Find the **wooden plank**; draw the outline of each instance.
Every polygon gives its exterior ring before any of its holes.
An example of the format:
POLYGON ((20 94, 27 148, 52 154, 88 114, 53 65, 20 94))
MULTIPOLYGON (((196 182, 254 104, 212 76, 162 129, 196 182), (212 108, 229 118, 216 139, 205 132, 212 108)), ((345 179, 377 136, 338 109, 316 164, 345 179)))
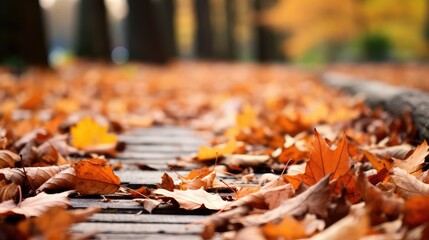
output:
MULTIPOLYGON (((116 157, 118 158, 129 159, 147 159, 158 160, 156 159, 165 160, 169 160, 174 159, 180 156, 181 156, 179 153, 155 153, 139 152, 135 152, 125 151, 127 152, 118 153, 116 157)), ((183 157, 184 154, 182 154, 183 157)))
POLYGON ((197 223, 197 222, 207 218, 207 216, 191 215, 184 215, 152 214, 119 214, 103 213, 95 214, 88 219, 89 222, 113 222, 136 223, 179 223, 183 224, 190 223, 197 223))
POLYGON ((157 240, 199 240, 202 238, 201 237, 197 235, 177 234, 140 234, 142 233, 137 234, 111 233, 102 234, 97 234, 97 236, 100 239, 128 240, 129 239, 150 240, 156 239, 157 240))
POLYGON ((186 145, 188 146, 178 145, 127 145, 125 151, 134 152, 158 153, 190 153, 198 151, 198 146, 192 146, 186 145))
POLYGON ((191 224, 181 224, 145 223, 110 223, 88 222, 83 222, 85 223, 80 223, 73 226, 72 229, 73 232, 87 232, 96 231, 102 233, 125 233, 129 234, 136 233, 156 233, 179 234, 188 234, 186 235, 195 234, 199 234, 203 229, 203 225, 191 224))
POLYGON ((195 133, 192 129, 184 127, 168 126, 162 126, 164 127, 160 127, 140 128, 134 128, 126 132, 126 134, 133 135, 155 135, 159 134, 180 135, 190 135, 195 133))
MULTIPOLYGON (((161 178, 164 173, 163 171, 147 171, 139 170, 135 171, 123 170, 119 170, 121 171, 116 171, 115 174, 120 178, 123 183, 129 183, 145 185, 155 185, 161 183, 161 178)), ((179 179, 176 173, 170 171, 166 172, 166 173, 170 175, 175 181, 179 179)), ((190 172, 182 171, 178 171, 177 173, 181 175, 186 175, 190 172)))
POLYGON ((190 145, 192 146, 206 144, 208 140, 200 138, 192 137, 184 137, 182 136, 170 137, 148 136, 120 135, 118 137, 119 141, 125 142, 127 144, 137 144, 142 145, 140 144, 151 145, 170 145, 183 146, 190 145))

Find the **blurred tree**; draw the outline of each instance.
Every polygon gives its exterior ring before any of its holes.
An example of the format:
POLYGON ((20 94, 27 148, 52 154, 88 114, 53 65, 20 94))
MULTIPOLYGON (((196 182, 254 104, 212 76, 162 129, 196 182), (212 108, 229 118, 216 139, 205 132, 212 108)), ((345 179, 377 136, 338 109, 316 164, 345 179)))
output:
POLYGON ((78 19, 76 39, 76 55, 82 57, 90 59, 94 59, 110 61, 110 54, 111 50, 106 11, 104 0, 80 0, 78 8, 78 19))
POLYGON ((129 12, 127 26, 127 36, 128 46, 130 53, 130 60, 133 60, 159 64, 166 63, 175 53, 174 29, 173 28, 174 10, 173 1, 167 0, 161 0, 157 1, 151 0, 128 0, 129 12))
POLYGON ((213 58, 213 42, 212 27, 210 19, 210 7, 209 0, 194 0, 195 7, 196 19, 196 42, 195 40, 196 48, 196 54, 198 58, 208 59, 213 58))
POLYGON ((47 49, 45 41, 45 32, 42 19, 42 14, 38 0, 15 0, 11 1, 5 0, 0 0, 0 63, 16 67, 21 67, 28 64, 43 66, 47 66, 47 49))

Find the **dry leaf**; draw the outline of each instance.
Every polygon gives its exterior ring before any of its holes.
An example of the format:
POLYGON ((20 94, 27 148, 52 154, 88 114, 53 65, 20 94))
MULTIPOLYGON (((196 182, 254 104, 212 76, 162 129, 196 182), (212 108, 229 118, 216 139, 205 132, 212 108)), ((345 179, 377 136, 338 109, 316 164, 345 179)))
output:
POLYGON ((15 167, 15 164, 20 161, 20 156, 17 154, 11 151, 7 150, 0 150, 0 169, 2 168, 15 167))
POLYGON ((76 186, 76 191, 82 195, 87 195, 98 194, 102 195, 115 193, 119 189, 121 181, 114 173, 111 166, 100 164, 101 163, 106 162, 99 159, 90 159, 86 160, 82 160, 73 165, 76 173, 76 178, 75 182, 76 186))
POLYGON ((54 194, 47 194, 42 192, 35 196, 24 199, 21 203, 17 205, 11 200, 6 201, 0 204, 0 215, 10 213, 21 214, 27 217, 38 216, 50 208, 56 206, 62 207, 64 208, 70 205, 70 202, 67 196, 74 191, 65 191, 65 192, 54 194))
POLYGON ((70 190, 75 189, 76 173, 73 167, 67 167, 69 168, 65 169, 58 173, 53 176, 40 186, 37 190, 37 191, 56 190, 70 190))
POLYGON ((96 121, 88 117, 85 117, 76 124, 76 126, 72 127, 70 131, 72 138, 71 144, 75 147, 83 150, 102 149, 110 149, 115 147, 117 142, 117 137, 113 134, 109 134, 107 131, 107 126, 102 126, 96 121))
POLYGON ((357 185, 363 200, 370 208, 370 217, 372 225, 376 225, 384 222, 388 220, 392 220, 397 218, 401 214, 403 206, 403 199, 397 198, 382 191, 370 183, 362 172, 360 172, 357 181, 357 185))
POLYGON ((327 213, 327 206, 330 199, 329 188, 329 179, 332 174, 329 174, 321 180, 316 184, 309 188, 305 191, 297 196, 282 202, 280 206, 274 209, 268 211, 260 215, 253 215, 247 216, 239 221, 246 226, 259 225, 278 220, 282 219, 282 217, 286 215, 297 216, 302 216, 307 213, 313 213, 322 217, 326 217, 327 213))
POLYGON ((179 185, 181 190, 185 190, 189 189, 194 190, 202 188, 206 190, 207 189, 213 187, 213 182, 216 176, 216 172, 207 168, 208 167, 204 167, 204 168, 193 170, 185 177, 180 177, 181 181, 179 185))
POLYGON ((308 236, 305 229, 300 222, 296 220, 292 217, 287 215, 285 215, 283 219, 278 223, 270 222, 261 228, 265 236, 269 239, 294 239, 303 238, 308 236))
POLYGON ((225 159, 223 161, 222 159, 222 164, 229 166, 233 166, 233 165, 237 166, 246 167, 256 167, 260 166, 265 163, 270 159, 270 157, 266 155, 256 155, 236 154, 232 154, 230 155, 225 155, 225 159))
POLYGON ((138 199, 134 199, 133 201, 137 202, 142 205, 144 209, 150 213, 152 213, 153 209, 154 209, 159 206, 162 202, 158 200, 146 198, 142 198, 138 199))
POLYGON ((26 175, 28 178, 28 182, 30 185, 30 187, 36 189, 48 180, 58 173, 65 169, 69 168, 69 165, 63 165, 59 166, 37 167, 31 167, 25 168, 25 174, 24 169, 20 168, 10 168, 0 169, 0 173, 4 174, 7 180, 15 183, 19 185, 24 185, 22 184, 27 183, 25 177, 26 175))
POLYGON ((6 183, 6 181, 4 180, 0 180, 0 203, 5 201, 13 199, 18 196, 19 192, 19 185, 16 184, 12 182, 13 183, 6 183))
POLYGON ((87 218, 96 213, 99 212, 100 208, 94 207, 86 208, 88 209, 68 211, 61 207, 53 207, 50 208, 40 216, 36 218, 29 219, 23 222, 19 223, 18 229, 28 237, 34 238, 39 237, 45 239, 51 239, 66 240, 72 238, 72 234, 68 230, 73 224, 85 221, 87 218))
POLYGON ((158 185, 158 188, 162 188, 167 190, 169 191, 173 191, 175 188, 174 182, 172 178, 166 173, 164 173, 162 177, 162 181, 160 185, 158 185))
POLYGON ((396 192, 400 195, 406 199, 410 198, 414 196, 429 196, 429 184, 426 184, 417 179, 416 177, 401 169, 397 167, 396 167, 391 170, 392 174, 391 177, 392 181, 396 186, 395 192, 396 192))
POLYGON ((409 199, 405 202, 404 209, 404 216, 403 221, 404 225, 411 227, 415 227, 428 222, 429 220, 429 196, 414 196, 409 199))
POLYGON ((366 158, 377 171, 379 171, 384 168, 387 169, 391 169, 393 164, 393 161, 390 159, 380 159, 378 158, 370 152, 364 150, 363 153, 366 158))
POLYGON ((315 129, 315 139, 313 143, 313 147, 310 155, 310 159, 307 163, 305 175, 304 173, 303 178, 303 182, 308 185, 312 185, 316 183, 321 179, 331 173, 332 173, 332 180, 336 179, 342 175, 346 174, 349 170, 351 165, 348 155, 346 138, 344 135, 342 139, 335 150, 331 150, 329 146, 321 135, 315 129))
POLYGON ((227 154, 233 154, 237 146, 236 142, 234 139, 230 139, 226 144, 222 144, 212 147, 200 146, 199 149, 197 156, 198 160, 204 161, 207 160, 212 160, 227 154))
POLYGON ((416 147, 416 148, 412 154, 406 159, 405 160, 401 160, 395 159, 393 165, 394 167, 398 167, 416 176, 420 174, 421 174, 421 165, 425 160, 425 158, 429 153, 428 151, 429 147, 426 141, 423 142, 423 143, 416 147))
POLYGON ((366 234, 369 229, 370 225, 370 220, 367 212, 364 208, 356 211, 352 212, 346 217, 337 222, 322 232, 309 239, 314 240, 327 240, 325 239, 334 240, 341 240, 345 239, 352 240, 358 240, 366 234))
POLYGON ((208 209, 217 210, 223 209, 229 202, 225 201, 217 194, 211 194, 207 192, 202 189, 194 190, 179 190, 175 189, 173 192, 163 189, 158 189, 154 191, 155 194, 159 194, 164 196, 173 198, 179 203, 180 207, 189 210, 194 210, 202 207, 203 206, 208 209))

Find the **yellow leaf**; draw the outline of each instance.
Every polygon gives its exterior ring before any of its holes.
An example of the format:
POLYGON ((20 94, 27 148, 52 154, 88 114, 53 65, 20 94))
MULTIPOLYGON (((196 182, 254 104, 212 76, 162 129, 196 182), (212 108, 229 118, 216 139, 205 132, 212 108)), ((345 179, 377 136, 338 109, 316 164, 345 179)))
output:
POLYGON ((257 115, 256 114, 250 105, 246 105, 243 110, 240 114, 236 116, 236 121, 238 126, 242 128, 251 127, 255 123, 257 119, 257 115))
POLYGON ((95 146, 116 144, 117 140, 116 135, 107 132, 107 126, 103 126, 99 124, 94 120, 90 118, 86 117, 78 122, 71 130, 72 141, 71 144, 75 147, 80 149, 84 149, 91 148, 95 146))
POLYGON ((226 154, 233 154, 237 146, 235 139, 231 139, 227 142, 229 143, 217 145, 213 147, 200 146, 197 156, 198 160, 210 160, 222 156, 226 154))

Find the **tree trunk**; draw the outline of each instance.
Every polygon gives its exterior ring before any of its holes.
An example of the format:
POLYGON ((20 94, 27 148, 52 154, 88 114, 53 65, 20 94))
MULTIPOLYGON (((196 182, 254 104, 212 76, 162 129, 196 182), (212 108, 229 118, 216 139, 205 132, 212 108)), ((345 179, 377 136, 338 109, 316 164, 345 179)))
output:
POLYGON ((47 50, 45 36, 45 32, 42 17, 42 12, 38 0, 16 0, 10 1, 4 0, 0 2, 0 63, 20 68, 26 65, 48 66, 47 55, 47 50))
POLYGON ((197 27, 196 32, 196 53, 197 57, 205 59, 209 59, 213 57, 212 29, 210 19, 210 15, 209 0, 195 0, 195 7, 197 27))
POLYGON ((76 49, 76 55, 82 57, 90 59, 103 60, 110 61, 110 54, 111 50, 106 11, 104 0, 80 0, 78 10, 79 10, 78 17, 78 25, 76 40, 77 38, 76 49))

